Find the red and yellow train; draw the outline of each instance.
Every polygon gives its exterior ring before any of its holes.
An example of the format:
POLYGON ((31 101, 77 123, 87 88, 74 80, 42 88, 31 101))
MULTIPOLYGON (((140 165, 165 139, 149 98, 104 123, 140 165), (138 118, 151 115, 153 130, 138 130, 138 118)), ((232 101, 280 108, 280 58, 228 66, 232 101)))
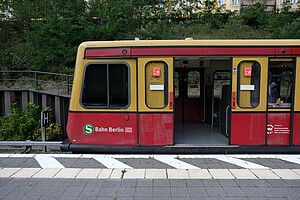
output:
POLYGON ((69 111, 67 130, 70 142, 64 145, 64 149, 75 151, 132 152, 211 152, 248 152, 261 151, 300 152, 300 40, 199 40, 187 39, 181 40, 144 41, 140 40, 130 41, 113 41, 85 42, 80 45, 78 51, 69 111))

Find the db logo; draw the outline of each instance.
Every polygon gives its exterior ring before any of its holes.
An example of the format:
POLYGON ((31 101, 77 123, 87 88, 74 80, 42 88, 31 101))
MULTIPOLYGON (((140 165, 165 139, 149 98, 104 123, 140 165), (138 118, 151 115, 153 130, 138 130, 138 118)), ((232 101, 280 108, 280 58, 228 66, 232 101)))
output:
POLYGON ((132 133, 132 127, 125 127, 125 133, 132 133))

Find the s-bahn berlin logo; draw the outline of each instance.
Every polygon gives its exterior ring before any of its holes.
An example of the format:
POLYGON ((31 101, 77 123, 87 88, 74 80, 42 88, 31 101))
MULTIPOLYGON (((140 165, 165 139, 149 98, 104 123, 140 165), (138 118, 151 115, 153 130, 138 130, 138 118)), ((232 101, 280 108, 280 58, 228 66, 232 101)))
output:
POLYGON ((86 124, 84 127, 84 132, 89 135, 93 133, 94 132, 94 128, 93 125, 89 124, 86 124))
POLYGON ((100 126, 102 127, 94 126, 90 124, 85 124, 83 128, 84 133, 90 135, 95 132, 96 133, 131 133, 133 132, 132 127, 114 127, 108 126, 110 127, 106 127, 100 126))

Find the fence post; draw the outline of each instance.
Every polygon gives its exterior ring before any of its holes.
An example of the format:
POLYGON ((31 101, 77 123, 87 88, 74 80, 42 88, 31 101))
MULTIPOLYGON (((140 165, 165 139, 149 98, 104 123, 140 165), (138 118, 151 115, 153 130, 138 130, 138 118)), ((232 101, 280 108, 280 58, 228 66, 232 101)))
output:
MULTIPOLYGON (((41 130, 42 140, 43 142, 46 141, 46 125, 48 124, 49 118, 49 113, 46 111, 42 111, 41 114, 41 130)), ((47 147, 45 146, 42 147, 43 152, 47 152, 47 147)))
POLYGON ((37 88, 38 87, 37 76, 37 72, 33 72, 35 73, 35 87, 37 88))
POLYGON ((67 86, 67 94, 69 94, 69 78, 66 74, 67 86))

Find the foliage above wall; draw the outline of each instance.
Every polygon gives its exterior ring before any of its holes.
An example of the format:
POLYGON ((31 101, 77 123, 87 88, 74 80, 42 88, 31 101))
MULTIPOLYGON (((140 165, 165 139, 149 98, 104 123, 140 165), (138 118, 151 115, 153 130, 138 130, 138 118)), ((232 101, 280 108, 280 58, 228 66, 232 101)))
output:
POLYGON ((258 4, 244 8, 241 14, 217 6, 217 1, 207 1, 204 8, 196 8, 184 7, 177 9, 169 5, 170 1, 155 0, 150 1, 140 0, 101 0, 90 0, 89 3, 83 0, 0 0, 0 9, 11 14, 9 18, 2 16, 0 42, 2 49, 0 53, 0 70, 7 70, 35 70, 65 73, 73 73, 77 48, 80 42, 96 40, 114 40, 133 39, 137 37, 141 39, 183 39, 190 36, 196 39, 241 39, 286 38, 300 38, 300 11, 290 12, 287 4, 281 12, 267 13, 264 5, 258 4))

